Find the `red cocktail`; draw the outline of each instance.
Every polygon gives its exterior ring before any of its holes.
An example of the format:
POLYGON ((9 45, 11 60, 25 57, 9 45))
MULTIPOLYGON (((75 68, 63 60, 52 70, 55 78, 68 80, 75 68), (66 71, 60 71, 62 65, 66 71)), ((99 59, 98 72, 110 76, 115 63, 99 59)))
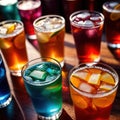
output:
POLYGON ((100 59, 100 47, 102 31, 103 29, 104 17, 101 13, 97 12, 83 11, 77 11, 79 12, 74 12, 70 17, 71 27, 72 33, 74 37, 76 47, 77 51, 77 55, 78 55, 79 62, 90 62, 99 61, 100 59))

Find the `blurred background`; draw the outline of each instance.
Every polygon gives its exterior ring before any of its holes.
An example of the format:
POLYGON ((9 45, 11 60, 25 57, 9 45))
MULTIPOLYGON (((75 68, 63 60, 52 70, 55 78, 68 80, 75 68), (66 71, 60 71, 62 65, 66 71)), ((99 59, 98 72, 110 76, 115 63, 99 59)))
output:
MULTIPOLYGON (((69 17, 71 13, 75 11, 84 9, 84 10, 86 9, 91 10, 95 10, 101 12, 102 12, 102 6, 104 2, 109 1, 107 0, 40 0, 41 2, 42 11, 42 15, 53 14, 61 15, 65 18, 66 22, 66 32, 70 33, 70 26, 69 17)), ((21 19, 17 8, 16 5, 18 1, 22 1, 20 0, 0 0, 0 21, 6 20, 9 19, 16 19, 20 20, 21 19)))

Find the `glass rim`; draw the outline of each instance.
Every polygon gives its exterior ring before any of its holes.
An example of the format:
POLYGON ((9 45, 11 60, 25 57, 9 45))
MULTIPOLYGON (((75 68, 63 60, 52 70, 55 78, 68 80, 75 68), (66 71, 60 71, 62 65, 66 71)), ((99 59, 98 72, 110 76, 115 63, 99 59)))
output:
POLYGON ((21 75, 23 77, 24 81, 26 81, 28 84, 35 85, 35 86, 40 86, 40 85, 43 86, 43 85, 47 85, 52 83, 57 80, 61 76, 62 73, 62 68, 61 68, 61 65, 59 61, 56 60, 56 59, 50 57, 38 57, 38 58, 35 58, 29 61, 22 67, 22 69, 21 69, 21 75), (41 63, 41 62, 44 62, 44 61, 42 61, 42 60, 47 60, 48 59, 48 60, 52 60, 52 61, 49 61, 55 64, 60 68, 60 74, 54 80, 51 81, 46 81, 46 82, 44 81, 44 83, 37 83, 37 84, 36 83, 32 83, 32 84, 30 82, 28 82, 28 80, 26 80, 26 78, 24 77, 24 71, 28 68, 30 68, 28 67, 30 63, 32 63, 33 62, 33 64, 30 65, 31 66, 35 65, 35 64, 41 63), (37 60, 41 60, 41 61, 38 62, 35 62, 35 61, 37 61, 37 60), (35 63, 34 62, 35 62, 35 63))
POLYGON ((104 20, 105 18, 103 14, 104 13, 102 13, 98 11, 97 11, 93 10, 95 11, 87 10, 78 10, 80 11, 76 11, 70 14, 69 19, 71 24, 74 26, 78 27, 82 27, 86 29, 99 27, 100 25, 104 24, 104 20), (79 24, 80 25, 78 26, 78 24, 73 23, 72 20, 73 22, 72 18, 76 15, 80 13, 83 13, 81 12, 94 13, 98 14, 101 18, 101 20, 98 25, 96 25, 92 27, 85 27, 79 24))
POLYGON ((18 20, 5 20, 0 22, 0 28, 3 24, 12 23, 17 23, 21 24, 21 26, 19 30, 16 31, 18 32, 14 32, 9 34, 1 34, 0 32, 0 38, 6 38, 15 36, 19 34, 24 30, 24 26, 22 21, 18 20))
MULTIPOLYGON (((25 2, 28 2, 25 0, 20 0, 22 1, 18 1, 16 6, 18 9, 19 10, 25 10, 23 11, 32 10, 30 9, 22 9, 19 5, 25 2)), ((41 1, 39 0, 35 0, 31 2, 37 2, 37 6, 35 8, 31 8, 33 9, 37 8, 41 6, 41 1), (39 1, 39 5, 38 3, 39 1)))
POLYGON ((119 81, 119 77, 117 73, 114 69, 115 68, 113 68, 110 66, 104 63, 100 62, 95 62, 93 63, 82 63, 73 67, 70 71, 68 75, 69 83, 70 86, 78 93, 84 96, 92 98, 97 98, 104 97, 114 92, 118 87, 119 81), (84 91, 81 90, 74 86, 71 82, 70 78, 72 74, 75 70, 81 66, 84 65, 83 67, 87 66, 85 67, 88 68, 86 67, 90 65, 90 66, 94 65, 92 66, 97 65, 102 65, 101 68, 106 67, 105 70, 107 70, 111 72, 112 73, 113 73, 112 75, 114 78, 116 82, 115 86, 109 91, 107 91, 99 93, 91 93, 84 91), (114 77, 113 75, 114 74, 114 77))
MULTIPOLYGON (((36 29, 38 31, 37 29, 39 29, 39 26, 35 24, 38 22, 43 19, 47 18, 48 17, 56 17, 61 19, 62 21, 62 27, 60 27, 60 29, 64 27, 65 25, 65 18, 63 16, 52 14, 47 14, 49 15, 45 15, 41 16, 34 20, 33 25, 35 30, 36 29)), ((44 32, 46 32, 45 30, 44 32)), ((58 30, 58 29, 57 28, 57 30, 58 30)), ((47 30, 47 32, 48 32, 48 31, 47 30)))

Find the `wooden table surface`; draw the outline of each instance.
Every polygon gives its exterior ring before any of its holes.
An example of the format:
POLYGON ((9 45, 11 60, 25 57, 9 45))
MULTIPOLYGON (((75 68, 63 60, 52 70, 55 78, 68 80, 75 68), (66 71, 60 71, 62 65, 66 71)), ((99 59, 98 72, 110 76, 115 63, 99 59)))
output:
MULTIPOLYGON (((10 87, 12 92, 13 98, 12 102, 6 107, 2 109, 0 109, 0 120, 38 120, 37 114, 35 112, 30 99, 28 95, 24 86, 23 79, 20 77, 16 77, 11 75, 7 69, 8 82, 9 80, 10 87)), ((65 37, 65 65, 64 65, 62 74, 63 76, 62 82, 63 86, 63 110, 60 120, 75 120, 74 110, 73 107, 69 92, 68 82, 67 75, 69 71, 73 66, 78 64, 78 62, 75 47, 73 38, 71 34, 66 34, 65 37)), ((120 77, 120 60, 115 59, 114 57, 107 47, 106 43, 102 41, 101 46, 101 62, 107 63, 107 64, 111 66, 118 72, 118 73, 120 77)), ((113 106, 110 117, 110 120, 120 120, 120 88, 119 86, 116 98, 114 103, 113 106)), ((39 51, 28 41, 26 41, 28 56, 29 60, 33 59, 40 56, 39 51)), ((89 120, 89 118, 87 119, 89 120)))

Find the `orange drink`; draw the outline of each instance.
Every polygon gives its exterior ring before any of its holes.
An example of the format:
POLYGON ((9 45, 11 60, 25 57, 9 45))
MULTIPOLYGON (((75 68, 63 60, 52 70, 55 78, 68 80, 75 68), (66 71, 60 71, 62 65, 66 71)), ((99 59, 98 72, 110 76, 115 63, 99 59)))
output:
POLYGON ((23 25, 23 23, 19 21, 13 20, 7 20, 9 21, 4 21, 0 23, 0 47, 3 55, 5 59, 9 69, 10 69, 10 72, 14 75, 20 75, 21 73, 21 69, 26 62, 28 61, 26 49, 25 40, 26 39, 25 36, 23 25))
POLYGON ((105 64, 99 63, 88 63, 84 64, 81 64, 71 70, 69 75, 70 89, 71 96, 74 106, 75 110, 76 120, 109 120, 109 118, 112 106, 113 103, 115 98, 118 85, 118 76, 114 69, 111 67, 105 64))
POLYGON ((34 26, 35 32, 37 36, 38 41, 40 50, 40 53, 42 57, 50 57, 54 58, 60 62, 63 67, 64 61, 64 43, 65 27, 65 21, 63 17, 56 15, 47 15, 45 16, 39 17, 39 18, 35 20, 33 24, 34 26))

